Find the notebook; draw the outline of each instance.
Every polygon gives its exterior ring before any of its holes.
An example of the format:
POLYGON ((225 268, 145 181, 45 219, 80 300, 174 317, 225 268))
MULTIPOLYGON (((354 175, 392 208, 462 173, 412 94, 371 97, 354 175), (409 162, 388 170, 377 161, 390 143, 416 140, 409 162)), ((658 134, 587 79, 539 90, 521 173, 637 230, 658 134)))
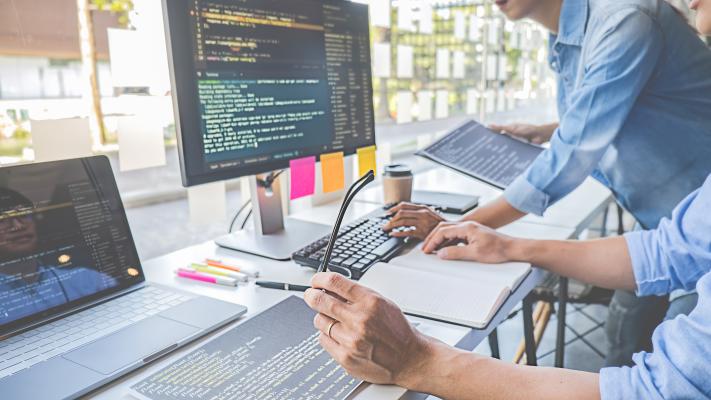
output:
POLYGON ((521 263, 489 264, 461 261, 447 261, 439 259, 436 255, 428 255, 422 252, 421 245, 406 255, 395 258, 388 263, 377 263, 360 279, 359 283, 380 293, 397 304, 406 314, 455 324, 477 329, 485 328, 507 298, 519 285, 531 270, 530 264, 521 263))

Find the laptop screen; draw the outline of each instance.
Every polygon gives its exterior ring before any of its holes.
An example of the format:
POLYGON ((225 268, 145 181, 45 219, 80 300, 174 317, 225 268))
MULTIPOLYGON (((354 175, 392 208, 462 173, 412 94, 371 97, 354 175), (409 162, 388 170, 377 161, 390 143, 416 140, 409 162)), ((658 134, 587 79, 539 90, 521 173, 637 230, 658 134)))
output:
POLYGON ((143 273, 108 159, 104 157, 87 158, 0 168, 0 335, 56 315, 144 281, 143 273))

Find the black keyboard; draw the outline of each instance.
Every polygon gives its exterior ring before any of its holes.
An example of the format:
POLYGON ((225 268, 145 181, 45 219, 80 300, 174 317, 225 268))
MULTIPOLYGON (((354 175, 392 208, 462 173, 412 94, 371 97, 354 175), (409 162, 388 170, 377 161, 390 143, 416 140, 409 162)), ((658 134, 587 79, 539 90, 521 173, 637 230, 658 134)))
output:
MULTIPOLYGON (((382 230, 382 225, 388 220, 388 216, 383 216, 383 210, 378 211, 342 227, 338 236, 329 265, 331 271, 340 273, 352 279, 358 280, 371 266, 378 262, 387 262, 403 249, 406 244, 404 239, 391 237, 382 230)), ((321 265, 330 236, 330 234, 295 252, 292 256, 293 260, 298 264, 316 269, 321 265)))

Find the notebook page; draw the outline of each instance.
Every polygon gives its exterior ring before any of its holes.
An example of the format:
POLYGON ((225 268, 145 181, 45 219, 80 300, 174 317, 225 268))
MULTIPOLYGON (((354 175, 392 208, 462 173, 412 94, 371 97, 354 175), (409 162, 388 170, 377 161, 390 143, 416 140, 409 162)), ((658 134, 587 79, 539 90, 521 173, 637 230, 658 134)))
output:
POLYGON ((433 254, 429 255, 422 252, 422 243, 407 254, 393 259, 389 263, 409 268, 435 273, 439 275, 461 278, 465 280, 486 283, 502 288, 507 287, 514 289, 521 283, 531 269, 530 264, 522 263, 484 264, 476 262, 444 260, 433 254))
POLYGON ((378 292, 398 305, 405 313, 452 322, 476 328, 484 327, 511 291, 506 287, 495 286, 465 279, 460 279, 426 271, 413 269, 396 265, 380 263, 371 268, 360 281, 359 283, 378 292))

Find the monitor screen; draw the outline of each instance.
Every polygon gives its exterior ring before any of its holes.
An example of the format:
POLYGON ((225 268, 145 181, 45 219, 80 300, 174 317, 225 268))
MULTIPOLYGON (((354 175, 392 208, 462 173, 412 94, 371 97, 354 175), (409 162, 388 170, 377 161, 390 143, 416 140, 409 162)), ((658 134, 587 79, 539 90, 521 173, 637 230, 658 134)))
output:
POLYGON ((89 158, 0 168, 0 334, 40 321, 143 281, 143 274, 109 162, 104 156, 89 158))
POLYGON ((375 144, 368 9, 366 5, 340 0, 166 0, 164 4, 183 176, 184 184, 191 185, 265 172, 286 167, 291 159, 340 151, 350 155, 355 149, 375 144))

